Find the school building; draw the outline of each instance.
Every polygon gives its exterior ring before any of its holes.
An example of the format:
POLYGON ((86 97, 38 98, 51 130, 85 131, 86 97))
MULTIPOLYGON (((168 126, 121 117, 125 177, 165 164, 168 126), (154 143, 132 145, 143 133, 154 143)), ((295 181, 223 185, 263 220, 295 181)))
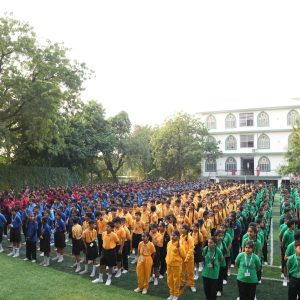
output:
POLYGON ((223 154, 217 159, 207 159, 202 161, 202 177, 217 181, 227 180, 276 182, 280 184, 282 180, 289 180, 289 177, 282 177, 279 173, 279 169, 285 162, 285 153, 288 149, 289 139, 292 131, 293 125, 300 112, 300 105, 295 105, 291 106, 265 107, 246 109, 219 111, 209 111, 197 113, 197 115, 206 125, 210 134, 209 139, 219 142, 219 147, 223 154))

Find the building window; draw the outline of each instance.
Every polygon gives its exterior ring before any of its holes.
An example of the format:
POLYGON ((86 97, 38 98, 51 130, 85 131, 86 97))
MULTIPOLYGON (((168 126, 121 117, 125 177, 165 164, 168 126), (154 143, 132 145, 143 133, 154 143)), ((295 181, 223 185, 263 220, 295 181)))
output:
POLYGON ((263 172, 270 172, 271 168, 270 167, 270 160, 266 157, 265 156, 260 158, 258 163, 260 171, 263 172))
POLYGON ((241 135, 240 138, 240 147, 243 148, 250 148, 254 147, 254 135, 241 135))
POLYGON ((227 137, 225 141, 225 150, 236 150, 237 148, 237 142, 235 137, 231 135, 227 137))
POLYGON ((207 142, 212 143, 217 143, 216 140, 214 136, 208 136, 207 138, 207 142))
POLYGON ((288 113, 287 120, 287 125, 291 125, 291 126, 295 125, 296 120, 299 114, 298 113, 296 110, 292 110, 288 113))
POLYGON ((260 112, 257 118, 257 126, 260 127, 268 127, 269 125, 269 118, 268 114, 264 112, 260 112))
POLYGON ((232 172, 233 170, 237 170, 237 165, 236 160, 232 157, 228 157, 225 163, 225 171, 228 172, 232 172))
POLYGON ((207 159, 205 165, 205 171, 208 172, 216 172, 216 160, 214 159, 207 159))
POLYGON ((240 127, 244 127, 253 126, 254 124, 254 113, 241 113, 239 114, 240 120, 240 127))
POLYGON ((258 139, 258 149, 270 149, 270 141, 269 137, 265 134, 261 134, 258 139))
POLYGON ((216 119, 213 115, 209 115, 206 120, 206 125, 207 129, 216 129, 216 119))
POLYGON ((225 128, 236 128, 236 118, 233 114, 229 114, 226 116, 225 123, 225 128))

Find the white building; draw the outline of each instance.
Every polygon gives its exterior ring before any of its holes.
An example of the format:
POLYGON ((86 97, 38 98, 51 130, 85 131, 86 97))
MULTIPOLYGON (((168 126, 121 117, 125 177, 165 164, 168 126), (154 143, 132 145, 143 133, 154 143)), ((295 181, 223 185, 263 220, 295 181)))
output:
POLYGON ((284 153, 288 150, 289 137, 291 133, 295 119, 300 114, 300 105, 294 105, 292 106, 268 107, 235 110, 202 112, 197 114, 206 125, 209 130, 210 138, 220 142, 219 147, 222 152, 221 157, 216 160, 210 159, 202 161, 202 176, 218 181, 231 179, 236 180, 252 180, 250 181, 262 180, 266 181, 271 180, 281 181, 281 177, 278 172, 279 168, 285 163, 284 153))

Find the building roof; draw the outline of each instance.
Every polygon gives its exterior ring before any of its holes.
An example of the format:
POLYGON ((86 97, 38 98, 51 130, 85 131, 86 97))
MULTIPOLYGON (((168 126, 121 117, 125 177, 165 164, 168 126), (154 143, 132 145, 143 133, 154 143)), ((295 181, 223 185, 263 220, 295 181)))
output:
POLYGON ((207 111, 199 112, 195 114, 207 115, 206 114, 225 113, 242 112, 257 111, 272 110, 287 109, 291 109, 300 108, 300 104, 296 105, 279 106, 269 107, 263 107, 247 108, 237 109, 225 110, 207 111))

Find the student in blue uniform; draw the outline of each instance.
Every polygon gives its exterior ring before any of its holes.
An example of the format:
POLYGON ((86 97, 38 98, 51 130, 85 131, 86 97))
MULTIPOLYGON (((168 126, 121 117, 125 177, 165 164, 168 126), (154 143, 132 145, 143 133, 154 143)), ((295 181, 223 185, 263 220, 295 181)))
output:
POLYGON ((53 260, 53 261, 57 260, 60 264, 63 260, 64 248, 66 247, 65 238, 66 227, 64 222, 61 217, 61 213, 57 211, 56 216, 55 225, 54 238, 54 242, 55 246, 57 249, 57 256, 51 260, 53 260))
POLYGON ((19 250, 21 239, 21 231, 22 221, 20 216, 18 212, 18 208, 16 207, 12 209, 12 221, 10 225, 10 241, 13 245, 12 252, 9 253, 8 256, 17 257, 19 257, 19 250))
POLYGON ((42 224, 40 240, 40 251, 43 252, 44 256, 44 259, 42 263, 40 264, 46 267, 49 266, 50 262, 50 243, 51 229, 48 223, 48 219, 45 215, 42 219, 42 224))
POLYGON ((28 217, 28 221, 26 227, 26 257, 24 260, 28 261, 29 260, 33 263, 37 262, 36 261, 36 252, 37 246, 36 248, 37 240, 38 225, 36 221, 35 222, 35 217, 33 213, 31 213, 28 217))
POLYGON ((4 215, 0 212, 0 252, 1 254, 4 250, 2 244, 3 237, 4 227, 6 226, 7 220, 4 215))

